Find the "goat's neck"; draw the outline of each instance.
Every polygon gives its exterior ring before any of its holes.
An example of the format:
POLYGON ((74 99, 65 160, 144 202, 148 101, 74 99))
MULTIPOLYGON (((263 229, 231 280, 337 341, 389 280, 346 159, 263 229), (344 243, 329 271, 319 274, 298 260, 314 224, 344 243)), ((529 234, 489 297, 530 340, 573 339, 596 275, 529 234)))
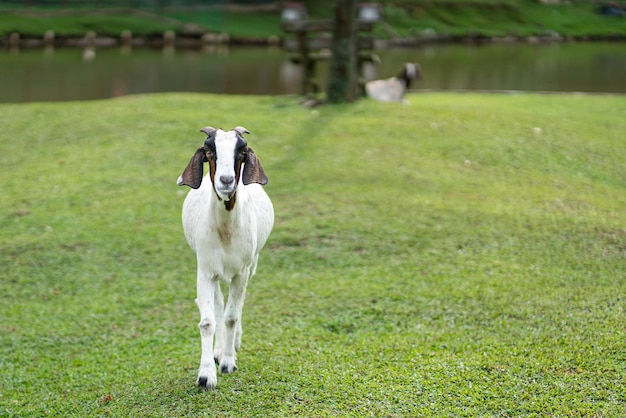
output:
POLYGON ((405 75, 397 78, 399 78, 399 79, 403 84, 406 89, 409 89, 412 79, 405 75))
POLYGON ((213 190, 211 192, 211 200, 210 211, 215 220, 220 224, 230 224, 237 221, 240 216, 239 209, 241 208, 236 203, 237 192, 229 201, 225 201, 219 198, 213 190))
POLYGON ((217 194, 217 192, 213 183, 212 181, 213 194, 212 195, 213 199, 223 203, 224 207, 227 211, 232 211, 235 206, 237 193, 236 190, 232 197, 229 201, 223 201, 217 194))
POLYGON ((397 76, 396 74, 396 79, 403 84, 403 86, 407 89, 409 88, 413 77, 410 77, 406 69, 403 69, 397 76))
POLYGON ((236 200, 236 195, 237 197, 236 191, 235 193, 229 201, 223 201, 225 209, 229 212, 233 210, 235 206, 236 200))

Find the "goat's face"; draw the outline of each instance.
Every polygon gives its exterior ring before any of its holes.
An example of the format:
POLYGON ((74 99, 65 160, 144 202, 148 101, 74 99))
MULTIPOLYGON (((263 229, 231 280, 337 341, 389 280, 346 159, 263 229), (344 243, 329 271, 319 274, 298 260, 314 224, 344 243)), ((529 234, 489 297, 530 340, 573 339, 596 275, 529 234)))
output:
POLYGON ((397 77, 405 80, 406 87, 409 88, 412 80, 417 80, 421 79, 422 74, 421 73, 421 69, 419 64, 406 62, 402 70, 397 77))
POLYGON ((249 133, 244 127, 238 127, 229 131, 207 127, 200 130, 208 136, 203 146, 197 150, 178 181, 178 185, 186 185, 196 189, 201 186, 203 171, 203 162, 209 162, 209 176, 216 194, 219 199, 226 201, 233 199, 242 174, 242 164, 243 166, 243 184, 257 183, 266 184, 268 179, 260 163, 253 150, 249 147, 242 135, 249 133))
POLYGON ((242 128, 241 130, 224 131, 220 129, 215 130, 207 129, 205 133, 208 135, 204 145, 205 154, 210 168, 210 176, 215 192, 219 198, 226 201, 230 200, 234 194, 239 181, 242 165, 246 157, 248 148, 246 142, 241 135, 248 132, 242 128))

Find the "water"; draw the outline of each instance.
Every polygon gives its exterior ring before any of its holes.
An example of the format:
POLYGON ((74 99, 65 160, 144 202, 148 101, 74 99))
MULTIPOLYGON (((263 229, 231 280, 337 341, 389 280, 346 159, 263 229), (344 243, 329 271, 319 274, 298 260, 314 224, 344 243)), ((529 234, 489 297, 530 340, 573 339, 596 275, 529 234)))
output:
MULTIPOLYGON (((119 48, 98 48, 92 58, 79 49, 28 49, 0 52, 0 102, 88 100, 151 92, 202 92, 236 94, 299 94, 301 85, 301 72, 298 66, 290 62, 288 53, 278 48, 241 48, 199 50, 181 50, 167 51, 148 49, 123 50, 119 48)), ((479 46, 439 45, 407 49, 390 49, 375 51, 382 63, 369 65, 364 68, 365 79, 384 78, 395 75, 405 61, 420 62, 424 78, 413 85, 415 89, 450 90, 502 90, 626 93, 626 43, 565 43, 552 45, 494 44, 479 46)), ((324 90, 328 64, 323 62, 319 67, 318 78, 324 90)))

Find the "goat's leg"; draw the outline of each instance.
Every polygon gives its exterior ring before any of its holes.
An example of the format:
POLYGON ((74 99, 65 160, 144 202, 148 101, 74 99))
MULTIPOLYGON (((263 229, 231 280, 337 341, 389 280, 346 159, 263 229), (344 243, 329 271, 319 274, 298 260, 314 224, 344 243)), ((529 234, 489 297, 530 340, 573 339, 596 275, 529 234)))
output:
POLYGON ((224 315, 224 299, 219 282, 216 282, 214 297, 215 305, 214 303, 214 308, 216 323, 215 343, 213 353, 214 359, 216 364, 219 364, 223 350, 225 334, 224 315))
POLYGON ((241 344, 242 334, 243 333, 242 328, 242 316, 240 312, 240 315, 238 323, 235 332, 235 337, 234 346, 235 352, 238 352, 240 348, 241 344))
MULTIPOLYGON (((240 350, 242 335, 242 309, 244 301, 243 298, 241 302, 241 307, 239 311, 239 319, 235 333, 235 343, 234 347, 236 352, 240 350)), ((258 261, 258 253, 254 258, 254 259, 249 271, 248 277, 246 280, 246 286, 249 279, 255 275, 258 261)), ((245 286, 244 288, 244 293, 245 291, 245 286)), ((245 292, 244 294, 244 299, 245 297, 245 292)))
POLYGON ((213 341, 216 328, 216 322, 214 310, 214 301, 215 287, 220 285, 215 278, 207 277, 198 267, 197 288, 197 296, 196 303, 200 312, 200 321, 198 325, 200 330, 202 351, 197 383, 203 390, 211 389, 215 388, 217 381, 217 375, 213 352, 213 341))
POLYGON ((225 326, 225 334, 224 345, 220 365, 220 369, 221 373, 233 373, 236 369, 236 339, 240 345, 241 339, 241 315, 244 302, 246 289, 248 278, 248 274, 243 274, 234 277, 230 283, 228 300, 226 305, 224 322, 225 326))

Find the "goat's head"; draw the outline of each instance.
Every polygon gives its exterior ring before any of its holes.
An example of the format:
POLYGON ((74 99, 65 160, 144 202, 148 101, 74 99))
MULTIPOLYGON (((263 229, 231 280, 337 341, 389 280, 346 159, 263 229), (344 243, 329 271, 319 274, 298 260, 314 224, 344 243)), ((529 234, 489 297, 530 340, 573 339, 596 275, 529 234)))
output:
POLYGON ((218 198, 227 202, 233 200, 241 177, 244 186, 251 183, 267 184, 268 179, 254 151, 249 147, 242 136, 249 133, 246 128, 238 127, 230 131, 206 127, 200 130, 207 135, 204 145, 197 150, 182 174, 178 180, 178 185, 186 185, 195 189, 200 187, 203 177, 203 162, 209 162, 209 175, 215 192, 218 198))
POLYGON ((406 88, 409 88, 410 84, 413 79, 417 80, 421 79, 421 68, 419 64, 415 63, 408 63, 408 62, 404 64, 403 68, 397 77, 406 81, 406 88))

